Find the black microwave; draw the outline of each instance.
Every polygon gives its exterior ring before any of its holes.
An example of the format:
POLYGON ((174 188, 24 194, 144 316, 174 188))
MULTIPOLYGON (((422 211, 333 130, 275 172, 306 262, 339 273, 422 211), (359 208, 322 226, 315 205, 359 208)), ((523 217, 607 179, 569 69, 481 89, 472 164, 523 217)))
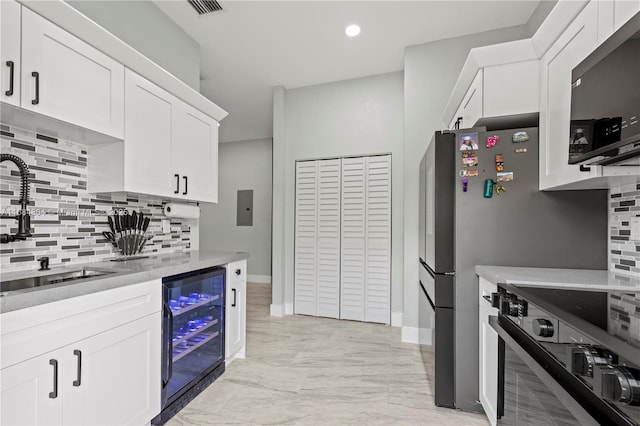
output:
POLYGON ((628 160, 640 156, 640 13, 637 14, 620 28, 572 71, 569 155, 569 164, 596 164, 600 165, 636 163, 628 160))

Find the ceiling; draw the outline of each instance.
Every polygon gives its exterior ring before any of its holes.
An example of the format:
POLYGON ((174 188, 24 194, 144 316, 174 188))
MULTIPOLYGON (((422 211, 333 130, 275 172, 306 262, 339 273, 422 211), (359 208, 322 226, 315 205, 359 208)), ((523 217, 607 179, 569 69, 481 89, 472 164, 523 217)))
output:
POLYGON ((272 91, 274 86, 284 85, 288 89, 403 70, 404 47, 408 46, 527 23, 540 1, 270 1, 219 1, 224 10, 200 17, 186 0, 176 1, 159 0, 154 3, 201 45, 201 93, 230 113, 220 124, 220 142, 226 142, 272 138, 272 91), (362 27, 362 33, 353 39, 344 34, 346 25, 356 23, 362 27))

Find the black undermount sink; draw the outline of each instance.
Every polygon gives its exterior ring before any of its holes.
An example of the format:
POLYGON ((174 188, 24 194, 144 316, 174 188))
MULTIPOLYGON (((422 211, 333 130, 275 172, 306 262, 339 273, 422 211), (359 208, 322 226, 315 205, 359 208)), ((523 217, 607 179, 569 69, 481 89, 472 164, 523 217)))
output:
POLYGON ((26 278, 0 282, 0 292, 13 291, 43 286, 65 282, 79 280, 107 275, 115 273, 115 271, 107 271, 88 268, 84 268, 79 270, 61 272, 61 273, 26 278))

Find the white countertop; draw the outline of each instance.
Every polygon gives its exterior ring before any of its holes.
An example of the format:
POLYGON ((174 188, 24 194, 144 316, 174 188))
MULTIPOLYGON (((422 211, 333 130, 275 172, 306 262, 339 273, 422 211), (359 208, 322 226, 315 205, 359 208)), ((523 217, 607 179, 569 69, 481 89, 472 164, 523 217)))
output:
POLYGON ((539 287, 567 288, 591 290, 618 291, 640 291, 640 276, 629 275, 605 270, 567 269, 523 267, 515 267, 476 265, 475 270, 477 275, 494 283, 539 287))
POLYGON ((187 272, 221 265, 248 258, 248 254, 243 252, 203 251, 191 251, 187 252, 164 254, 142 259, 131 260, 122 262, 105 261, 56 267, 52 267, 49 271, 39 271, 35 270, 6 273, 2 273, 0 277, 3 282, 13 280, 79 270, 85 268, 90 268, 103 271, 109 271, 113 273, 96 277, 0 293, 0 314, 69 298, 162 278, 187 272))

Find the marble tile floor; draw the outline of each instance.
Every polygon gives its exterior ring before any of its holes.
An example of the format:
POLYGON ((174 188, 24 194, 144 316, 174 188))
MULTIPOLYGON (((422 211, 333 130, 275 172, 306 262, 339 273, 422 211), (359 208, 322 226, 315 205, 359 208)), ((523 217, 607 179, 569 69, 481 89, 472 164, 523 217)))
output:
POLYGON ((168 422, 167 426, 199 425, 489 425, 484 416, 435 407, 418 345, 401 343, 399 328, 373 324, 296 315, 279 318, 269 316, 271 285, 250 283, 247 287, 247 336, 246 359, 233 361, 222 376, 168 422))

